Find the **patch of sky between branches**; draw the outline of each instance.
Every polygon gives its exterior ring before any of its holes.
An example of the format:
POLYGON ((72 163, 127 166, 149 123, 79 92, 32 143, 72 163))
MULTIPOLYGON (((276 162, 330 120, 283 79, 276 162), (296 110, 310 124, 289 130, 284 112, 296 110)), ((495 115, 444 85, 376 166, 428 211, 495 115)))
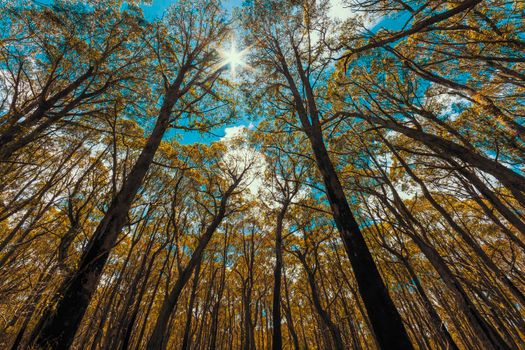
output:
MULTIPOLYGON (((254 127, 252 119, 247 116, 243 116, 234 123, 217 128, 211 133, 204 133, 197 131, 185 131, 174 129, 169 130, 164 139, 170 139, 177 138, 182 144, 203 143, 207 144, 220 140, 228 135, 228 133, 240 127, 244 127, 250 129, 254 127)), ((161 18, 166 9, 171 5, 177 3, 177 0, 153 0, 149 3, 140 5, 146 19, 150 21, 161 18)), ((402 14, 392 18, 385 17, 376 19, 368 23, 370 32, 374 33, 381 28, 392 30, 400 30, 409 18, 402 14)), ((344 3, 344 0, 331 0, 331 8, 328 15, 334 19, 342 21, 355 16, 356 12, 344 3)), ((242 6, 242 0, 226 0, 221 2, 226 10, 231 13, 234 8, 242 6)), ((54 3, 54 0, 40 0, 39 3, 43 5, 50 5, 54 3)), ((122 8, 126 8, 125 2, 122 8)))
MULTIPOLYGON (((225 135, 223 137, 227 137, 228 133, 241 127, 253 128, 253 122, 246 116, 239 119, 234 123, 220 127, 213 131, 213 134, 194 131, 169 130, 165 138, 170 139, 176 137, 184 144, 200 143, 204 143, 208 144, 215 141, 219 141, 221 137, 216 135, 225 135)), ((149 4, 140 5, 143 11, 145 16, 148 20, 153 20, 161 17, 164 12, 171 4, 176 3, 176 0, 154 0, 149 4)), ((401 28, 407 19, 405 16, 399 16, 395 18, 380 18, 368 23, 371 32, 374 32, 380 28, 384 28, 394 30, 401 28)), ((344 4, 344 0, 331 0, 331 8, 328 14, 332 18, 343 21, 356 15, 355 11, 344 4)), ((223 2, 224 9, 230 12, 237 7, 242 6, 242 0, 229 0, 223 2)))

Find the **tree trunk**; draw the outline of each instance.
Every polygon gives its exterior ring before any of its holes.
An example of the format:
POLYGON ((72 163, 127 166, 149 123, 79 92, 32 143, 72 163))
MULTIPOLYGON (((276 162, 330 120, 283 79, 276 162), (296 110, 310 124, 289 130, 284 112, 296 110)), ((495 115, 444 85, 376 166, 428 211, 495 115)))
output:
POLYGON ((184 332, 182 345, 181 350, 189 350, 191 342, 190 336, 191 334, 191 326, 193 311, 197 290, 202 259, 200 259, 197 266, 196 266, 193 280, 189 303, 188 304, 188 308, 186 316, 186 320, 184 332))
POLYGON ((454 296, 459 307, 467 318, 469 324, 475 332, 485 349, 510 350, 508 346, 497 332, 483 317, 477 309, 453 273, 434 247, 429 244, 411 230, 414 230, 408 222, 412 222, 423 230, 419 222, 415 219, 401 201, 395 189, 390 186, 394 194, 395 200, 400 207, 404 215, 408 221, 404 220, 401 214, 394 208, 383 198, 384 203, 401 223, 408 224, 407 229, 407 233, 436 270, 454 296))
POLYGON ((40 321, 43 325, 41 332, 32 336, 32 343, 41 348, 53 347, 57 349, 67 349, 72 343, 76 332, 79 327, 97 285, 110 252, 117 240, 119 234, 126 222, 128 212, 148 170, 152 163, 154 156, 169 125, 170 112, 177 98, 176 91, 168 91, 154 128, 141 153, 120 191, 114 199, 104 217, 98 226, 87 248, 82 257, 77 271, 63 283, 55 311, 52 307, 47 310, 40 321))
POLYGON ((291 336, 293 341, 294 347, 295 350, 299 350, 300 349, 299 340, 294 324, 291 309, 290 294, 289 296, 288 284, 286 274, 284 274, 284 283, 285 297, 286 303, 284 308, 287 321, 287 325, 291 336))
MULTIPOLYGON (((37 137, 51 125, 65 115, 79 104, 85 96, 82 94, 73 99, 63 110, 52 117, 46 115, 54 106, 59 100, 65 98, 83 84, 87 79, 91 77, 94 71, 94 67, 89 67, 89 69, 75 80, 47 100, 44 95, 40 95, 38 103, 32 104, 25 108, 30 108, 30 106, 36 107, 34 112, 30 115, 27 115, 23 121, 13 124, 0 135, 0 160, 5 161, 11 156, 11 154, 27 144, 37 137), (23 137, 17 140, 18 137, 22 136, 24 132, 33 128, 42 120, 45 120, 42 124, 38 126, 30 133, 31 137, 23 137)), ((20 118, 25 116, 20 114, 20 118)))
POLYGON ((446 221, 463 240, 476 254, 483 262, 508 289, 515 297, 522 306, 525 306, 525 297, 523 294, 497 265, 492 260, 472 237, 469 233, 465 231, 462 227, 457 224, 451 216, 434 198, 423 181, 413 172, 405 161, 387 141, 382 139, 400 162, 409 176, 420 186, 424 196, 430 203, 442 216, 446 221))
POLYGON ((273 326, 272 345, 272 350, 281 350, 282 348, 281 310, 281 286, 282 264, 283 257, 282 248, 282 234, 284 217, 289 203, 285 202, 278 214, 275 233, 275 256, 276 260, 274 270, 274 283, 273 294, 272 317, 273 326))
POLYGON ((323 307, 319 296, 319 292, 315 280, 314 271, 307 265, 306 259, 304 255, 299 255, 299 258, 306 272, 309 285, 311 291, 313 304, 324 325, 328 328, 335 349, 339 350, 343 350, 345 349, 341 334, 339 329, 336 325, 331 319, 329 314, 323 307))
POLYGON ((447 139, 402 125, 394 121, 371 117, 363 117, 372 123, 378 124, 400 133, 414 140, 421 142, 431 149, 439 153, 443 153, 457 158, 493 176, 509 189, 520 203, 525 205, 525 200, 524 196, 525 190, 525 177, 506 167, 494 160, 479 154, 474 151, 447 139))
POLYGON ((199 240, 198 244, 187 265, 181 272, 174 286, 167 297, 165 298, 161 308, 152 333, 149 339, 147 346, 147 350, 157 350, 164 349, 166 345, 165 336, 170 317, 177 304, 180 295, 184 287, 188 281, 202 256, 207 245, 211 239, 213 234, 220 224, 226 213, 226 206, 229 198, 240 181, 240 177, 232 184, 224 194, 220 204, 219 210, 211 223, 207 228, 205 232, 199 240))
POLYGON ((430 299, 427 295, 418 278, 411 264, 406 259, 402 259, 403 264, 409 273, 409 275, 415 286, 417 291, 421 298, 424 306, 430 317, 432 325, 435 329, 436 333, 441 335, 446 344, 447 349, 455 350, 459 350, 458 346, 453 339, 445 325, 445 324, 435 309, 430 299))
POLYGON ((357 223, 351 211, 340 182, 323 141, 320 130, 309 135, 310 140, 318 168, 321 173, 336 225, 339 231, 355 275, 361 297, 364 303, 377 340, 382 349, 401 350, 413 349, 401 318, 390 297, 387 289, 379 273, 357 223))

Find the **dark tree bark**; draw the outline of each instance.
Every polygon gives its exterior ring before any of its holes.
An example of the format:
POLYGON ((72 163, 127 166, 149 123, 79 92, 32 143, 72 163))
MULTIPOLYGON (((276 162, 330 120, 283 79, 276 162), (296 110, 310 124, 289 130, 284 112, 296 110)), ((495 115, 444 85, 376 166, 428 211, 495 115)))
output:
POLYGON ((476 333, 479 340, 485 349, 510 350, 509 346, 505 342, 498 333, 482 315, 476 307, 460 283, 436 249, 418 235, 415 228, 417 227, 424 232, 424 228, 421 224, 410 212, 403 203, 396 190, 389 181, 388 178, 383 177, 387 183, 394 196, 394 201, 399 210, 393 207, 384 196, 380 197, 384 204, 395 217, 401 223, 407 228, 406 233, 414 242, 436 270, 446 285, 452 293, 459 307, 465 315, 468 323, 476 333))
POLYGON ((369 116, 361 115, 361 117, 373 124, 377 124, 402 134, 414 140, 421 142, 432 150, 439 154, 443 153, 449 156, 454 157, 493 176, 512 192, 515 197, 521 204, 525 205, 525 177, 499 163, 495 160, 491 159, 457 143, 436 135, 431 134, 419 129, 410 128, 390 119, 385 119, 369 116))
POLYGON ((72 344, 74 337, 97 286, 104 267, 110 252, 117 240, 118 235, 126 223, 128 212, 148 170, 153 162, 154 156, 169 125, 171 111, 179 96, 179 90, 185 74, 185 69, 182 69, 176 79, 167 92, 154 128, 137 160, 120 190, 111 203, 108 210, 96 230, 87 248, 82 257, 78 268, 63 284, 58 298, 56 309, 50 308, 45 312, 40 321, 42 325, 40 333, 32 335, 32 343, 41 348, 53 347, 57 349, 67 349, 72 344))
MULTIPOLYGON (((254 330, 257 320, 254 321, 252 317, 252 293, 254 282, 255 246, 254 239, 254 233, 252 232, 250 236, 248 244, 246 244, 246 240, 243 240, 243 253, 247 268, 247 278, 241 275, 242 283, 242 308, 241 337, 241 348, 244 350, 255 350, 256 348, 254 330)), ((257 315, 257 307, 254 314, 257 315)))
POLYGON ((391 299, 379 273, 357 223, 351 211, 337 174, 334 168, 320 134, 311 135, 310 140, 315 156, 317 165, 321 173, 334 218, 347 252, 357 281, 359 290, 378 341, 381 347, 385 349, 401 349, 405 350, 413 348, 403 326, 402 320, 391 299))
POLYGON ((277 46, 277 58, 280 64, 279 68, 287 81, 302 128, 308 137, 315 159, 317 167, 320 172, 335 223, 342 239, 358 285, 359 291, 364 303, 377 340, 382 349, 403 350, 409 350, 413 348, 400 316, 391 298, 368 248, 357 223, 352 213, 337 173, 328 153, 323 136, 314 92, 309 78, 303 67, 301 59, 296 47, 292 44, 295 55, 295 67, 298 72, 301 85, 305 92, 307 99, 303 99, 298 86, 291 73, 284 55, 277 46))
POLYGON ((273 292, 272 315, 273 330, 272 339, 272 350, 281 350, 282 348, 281 310, 281 287, 283 258, 282 235, 284 217, 288 207, 288 202, 285 202, 279 212, 277 218, 275 233, 275 256, 276 260, 274 270, 274 283, 273 292))
POLYGON ((426 30, 431 26, 447 20, 459 14, 465 13, 473 8, 482 1, 480 0, 465 0, 449 10, 439 13, 416 22, 409 28, 394 33, 383 39, 378 39, 372 38, 369 43, 362 46, 349 48, 350 52, 342 56, 340 59, 349 60, 352 55, 375 48, 382 47, 388 44, 409 36, 426 30))
POLYGON ((216 300, 213 306, 211 317, 211 325, 209 347, 210 350, 213 350, 217 348, 217 335, 219 327, 219 313, 224 292, 225 288, 226 277, 227 259, 227 251, 228 247, 227 236, 225 235, 224 247, 223 251, 221 275, 219 282, 219 286, 216 295, 217 295, 216 300))
POLYGON ((283 276, 285 295, 285 299, 286 303, 282 306, 285 312, 287 322, 287 326, 293 341, 294 347, 295 350, 299 350, 300 348, 298 335, 295 327, 291 309, 290 292, 289 294, 288 281, 286 275, 283 270, 283 276))
MULTIPOLYGON (((492 260, 472 237, 469 233, 456 223, 452 217, 434 198, 423 181, 415 174, 405 161, 384 137, 383 141, 392 152, 402 165, 407 173, 420 187, 424 196, 429 202, 442 216, 446 221, 463 240, 475 253, 483 262, 508 289, 512 293, 522 306, 525 306, 525 297, 523 294, 497 265, 492 260)), ((380 165, 376 161, 376 165, 380 165)))
POLYGON ((226 214, 227 201, 234 191, 242 179, 242 176, 234 180, 236 181, 226 190, 221 200, 218 211, 209 226, 199 240, 198 244, 187 265, 180 273, 176 282, 169 294, 164 300, 157 319, 154 328, 147 345, 147 350, 155 350, 164 349, 166 345, 166 341, 165 337, 169 321, 184 287, 190 278, 200 259, 201 259, 205 249, 222 220, 226 214))
MULTIPOLYGON (((76 97, 64 107, 62 111, 52 116, 46 116, 46 113, 52 109, 58 101, 66 97, 75 91, 93 75, 94 67, 90 67, 87 71, 58 92, 47 99, 45 97, 45 91, 43 91, 37 101, 30 105, 25 109, 36 107, 33 113, 27 115, 23 121, 12 124, 0 136, 0 161, 4 161, 8 159, 12 153, 29 143, 37 137, 52 124, 60 119, 68 112, 77 106, 84 99, 93 96, 87 96, 83 93, 76 97), (24 135, 24 131, 34 128, 30 133, 24 135)), ((23 114, 16 117, 18 119, 24 116, 23 114)))
POLYGON ((198 263, 195 269, 192 286, 189 303, 188 304, 188 309, 186 315, 186 320, 184 332, 182 345, 181 350, 189 350, 191 343, 191 326, 193 315, 193 310, 195 302, 197 291, 200 271, 202 259, 197 262, 198 263))
POLYGON ((435 329, 436 333, 441 335, 446 345, 447 349, 458 350, 460 349, 450 334, 445 324, 435 309, 430 299, 424 289, 412 266, 407 259, 403 259, 402 261, 405 267, 409 273, 409 275, 415 286, 417 291, 421 298, 424 306, 430 317, 432 325, 435 329))
POLYGON ((321 302, 318 289, 317 284, 315 280, 315 274, 313 269, 307 263, 305 255, 299 252, 297 255, 305 270, 307 275, 307 279, 309 284, 312 297, 313 304, 317 313, 321 319, 323 324, 328 328, 330 334, 334 349, 341 350, 345 349, 344 343, 339 329, 335 323, 332 320, 328 312, 324 308, 321 302))

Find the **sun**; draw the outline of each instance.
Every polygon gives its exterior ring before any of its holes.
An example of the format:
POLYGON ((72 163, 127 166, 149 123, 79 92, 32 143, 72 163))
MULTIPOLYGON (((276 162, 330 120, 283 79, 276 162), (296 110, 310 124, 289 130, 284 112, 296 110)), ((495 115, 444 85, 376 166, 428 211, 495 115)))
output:
POLYGON ((218 50, 222 58, 221 66, 224 67, 229 66, 231 74, 235 75, 237 67, 247 67, 245 60, 247 49, 241 50, 240 52, 237 48, 235 41, 232 41, 230 44, 228 49, 222 50, 224 49, 218 50))

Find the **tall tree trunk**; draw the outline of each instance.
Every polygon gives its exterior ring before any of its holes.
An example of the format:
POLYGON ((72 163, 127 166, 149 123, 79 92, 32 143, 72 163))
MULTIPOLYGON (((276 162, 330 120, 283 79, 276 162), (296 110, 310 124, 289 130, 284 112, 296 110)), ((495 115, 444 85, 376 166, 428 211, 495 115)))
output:
POLYGON ((443 321, 435 309, 430 299, 422 286, 420 281, 415 272, 411 264, 406 258, 401 260, 407 270, 411 279, 413 282, 426 310, 430 317, 431 321, 436 333, 437 334, 441 335, 446 345, 447 349, 455 350, 459 350, 458 346, 453 339, 443 321))
MULTIPOLYGON (((452 217, 434 198, 423 181, 416 175, 404 160, 390 144, 387 140, 383 138, 384 142, 389 148, 400 162, 409 176, 420 186, 424 196, 430 203, 442 216, 446 221, 463 240, 476 254, 488 268, 492 270, 494 274, 508 289, 515 297, 522 306, 525 306, 525 297, 522 293, 507 276, 492 260, 472 237, 469 233, 456 223, 452 217)), ((379 166, 374 157, 371 155, 375 163, 379 166)))
POLYGON ((224 246, 223 251, 222 262, 222 266, 221 277, 219 283, 219 288, 217 293, 217 299, 213 307, 212 313, 211 334, 209 344, 209 349, 212 350, 216 349, 217 342, 217 338, 219 322, 219 314, 223 296, 225 288, 226 277, 226 273, 228 261, 228 238, 227 233, 225 233, 224 246))
POLYGON ((329 202, 332 210, 333 216, 342 239, 356 278, 360 294, 364 303, 377 340, 382 349, 401 350, 410 350, 412 346, 401 319, 375 264, 357 223, 351 211, 337 174, 331 161, 320 131, 309 135, 318 168, 321 173, 329 202))
POLYGON ((469 324, 476 333, 485 349, 510 350, 508 346, 497 332, 483 317, 459 282, 458 280, 434 247, 429 244, 415 233, 415 228, 410 224, 412 223, 424 231, 424 229, 419 222, 412 215, 403 203, 394 187, 390 184, 390 188, 394 195, 396 204, 398 205, 402 213, 400 213, 383 198, 384 203, 400 222, 407 226, 406 232, 433 266, 436 270, 454 296, 458 305, 466 317, 469 324))
POLYGON ((82 257, 76 272, 66 279, 57 298, 58 299, 56 309, 48 308, 39 322, 43 324, 40 333, 32 335, 32 343, 41 348, 53 347, 57 349, 66 349, 70 347, 98 283, 111 250, 117 241, 118 235, 126 223, 128 212, 148 170, 152 163, 156 152, 169 125, 170 114, 177 97, 177 88, 168 91, 156 122, 155 126, 140 155, 130 172, 120 191, 112 201, 108 210, 95 231, 87 248, 82 257))
POLYGON ((198 264, 195 269, 190 298, 188 305, 188 309, 186 315, 186 320, 184 332, 182 345, 181 350, 189 350, 191 343, 191 326, 193 314, 193 310, 196 297, 202 259, 198 261, 198 264))
POLYGON ((295 59, 294 65, 298 73, 301 86, 298 86, 290 70, 284 54, 277 44, 277 59, 279 63, 279 69, 286 79, 293 97, 294 105, 302 127, 309 139, 316 163, 321 175, 334 219, 353 269, 360 293, 366 308, 376 338, 381 348, 395 350, 409 350, 413 349, 401 318, 392 300, 375 264, 357 223, 351 211, 338 176, 325 145, 319 118, 319 113, 309 73, 304 70, 301 55, 297 46, 292 42, 295 59))
POLYGON ((305 270, 307 275, 307 279, 309 284, 312 296, 312 300, 316 311, 320 317, 323 323, 329 330, 334 348, 338 350, 344 350, 345 348, 343 340, 339 329, 336 324, 332 321, 331 317, 322 305, 317 285, 315 278, 314 273, 308 264, 304 255, 300 254, 298 256, 305 270))
POLYGON ((299 339, 295 328, 292 314, 291 309, 290 295, 288 286, 288 282, 284 269, 283 271, 283 277, 286 303, 283 306, 285 313, 287 321, 287 325, 291 336, 293 341, 294 347, 295 350, 300 350, 299 339))
POLYGON ((282 348, 281 310, 281 286, 282 264, 283 257, 282 246, 282 234, 284 217, 288 206, 288 202, 285 202, 278 214, 275 232, 275 258, 276 258, 274 270, 274 281, 273 294, 272 315, 273 328, 272 343, 272 350, 281 350, 282 348))
POLYGON ((217 337, 219 322, 219 315, 221 303, 225 287, 226 264, 223 265, 221 278, 219 282, 219 288, 217 292, 217 299, 213 306, 211 318, 211 325, 210 334, 209 349, 212 350, 216 349, 217 337))
MULTIPOLYGON (((163 263, 161 270, 160 268, 160 273, 156 280, 153 290, 152 296, 151 296, 144 314, 149 315, 152 309, 154 302, 156 298, 157 292, 161 283, 163 273, 168 265, 170 254, 166 254, 163 263)), ((142 323, 140 327, 140 330, 138 334, 135 342, 137 348, 141 348, 142 341, 144 337, 145 332, 148 321, 148 316, 143 317, 142 323)), ((130 338, 125 341, 131 344, 131 331, 130 334, 130 338)))
POLYGON ((379 118, 362 116, 367 120, 373 124, 378 124, 400 133, 414 140, 421 142, 431 149, 437 152, 438 154, 443 153, 450 156, 455 157, 493 176, 512 192, 516 199, 523 205, 525 205, 525 177, 522 175, 506 167, 498 162, 483 155, 479 154, 468 148, 449 140, 423 131, 418 129, 414 129, 400 124, 392 120, 386 120, 379 118))
POLYGON ((218 211, 215 217, 199 240, 198 244, 187 265, 181 272, 169 294, 164 300, 162 305, 152 333, 149 339, 147 346, 147 350, 155 350, 164 349, 166 345, 165 336, 170 317, 177 304, 180 295, 184 287, 188 281, 202 256, 206 247, 211 239, 213 234, 220 224, 226 213, 227 201, 239 183, 242 178, 238 178, 229 187, 222 197, 218 211))
POLYGON ((17 118, 20 120, 24 117, 23 121, 11 124, 0 136, 0 160, 5 161, 11 156, 11 154, 26 145, 37 137, 50 126, 74 108, 85 98, 85 91, 67 104, 62 110, 51 117, 46 115, 55 105, 61 99, 65 98, 77 89, 93 75, 94 67, 89 67, 88 70, 60 91, 46 100, 45 97, 45 91, 43 91, 37 102, 33 103, 26 107, 26 112, 35 107, 34 112, 28 115, 24 113, 17 118), (22 135, 25 131, 36 127, 29 135, 22 135), (41 125, 37 126, 37 123, 44 121, 41 125))

